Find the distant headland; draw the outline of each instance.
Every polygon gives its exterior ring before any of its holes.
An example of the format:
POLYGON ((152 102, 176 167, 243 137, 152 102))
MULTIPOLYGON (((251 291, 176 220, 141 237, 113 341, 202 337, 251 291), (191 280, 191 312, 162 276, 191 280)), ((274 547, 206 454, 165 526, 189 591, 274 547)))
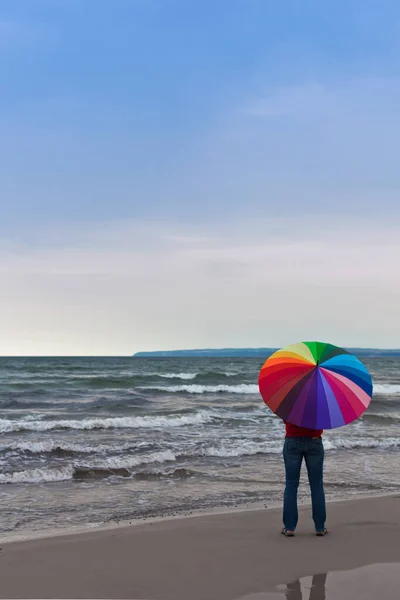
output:
MULTIPOLYGON (((277 348, 223 348, 221 349, 188 349, 176 350, 154 351, 144 351, 135 353, 133 356, 137 358, 151 358, 198 357, 241 358, 254 357, 267 358, 277 350, 277 348)), ((400 357, 400 349, 386 349, 364 348, 347 348, 348 351, 360 357, 400 357)))

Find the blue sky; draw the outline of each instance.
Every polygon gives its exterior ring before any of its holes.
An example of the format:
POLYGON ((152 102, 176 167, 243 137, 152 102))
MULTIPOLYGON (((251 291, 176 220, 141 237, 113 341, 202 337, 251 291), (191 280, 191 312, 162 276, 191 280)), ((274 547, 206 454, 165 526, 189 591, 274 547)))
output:
MULTIPOLYGON (((398 251, 400 174, 398 166, 400 124, 400 6, 394 2, 336 1, 190 0, 3 0, 0 6, 0 269, 9 283, 1 298, 5 333, 0 350, 2 354, 123 354, 146 348, 210 345, 278 345, 315 334, 342 343, 399 346, 400 326, 391 310, 399 299, 399 275, 389 269, 398 251), (305 273, 306 288, 295 299, 301 311, 291 324, 270 299, 289 293, 294 251, 299 257, 313 239, 322 258, 320 270, 338 254, 337 239, 355 263, 353 277, 337 275, 336 293, 305 273), (382 320, 366 331, 364 322, 353 320, 365 288, 382 320), (287 280, 279 283, 268 259, 283 244, 294 244, 280 270, 287 268, 287 280), (257 260, 267 261, 265 270, 248 285, 248 296, 238 289, 257 260), (156 264, 167 256, 160 302, 147 302, 161 285, 156 264), (308 314, 306 308, 317 294, 327 297, 323 310, 308 314), (351 317, 331 316, 341 298, 351 317), (381 263, 374 266, 375 255, 387 263, 384 282, 381 263), (234 302, 228 319, 223 302, 234 302), (197 293, 183 292, 183 279, 197 293), (220 305, 214 296, 227 294, 220 305), (105 323, 107 314, 119 316, 105 323), (249 322, 248 312, 258 316, 249 322)), ((308 265, 315 247, 303 256, 308 265)))

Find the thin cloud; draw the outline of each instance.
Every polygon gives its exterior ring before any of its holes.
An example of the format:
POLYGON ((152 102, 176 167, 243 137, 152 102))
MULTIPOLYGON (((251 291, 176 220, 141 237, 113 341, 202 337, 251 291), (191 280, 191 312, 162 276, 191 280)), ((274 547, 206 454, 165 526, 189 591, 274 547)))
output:
POLYGON ((326 119, 329 115, 344 118, 350 114, 356 123, 360 117, 373 114, 381 118, 388 118, 387 109, 392 113, 398 113, 398 107, 397 101, 400 97, 400 79, 395 78, 370 77, 372 78, 359 78, 335 81, 318 81, 304 82, 298 85, 273 86, 256 98, 251 99, 243 112, 245 114, 267 119, 276 116, 284 116, 291 119, 306 118, 315 120, 326 119))
POLYGON ((245 109, 244 114, 262 118, 287 117, 294 117, 307 114, 314 117, 332 108, 332 94, 326 86, 316 83, 294 86, 286 86, 272 90, 251 103, 249 107, 245 109), (317 114, 315 111, 316 107, 318 110, 317 114))
POLYGON ((348 345, 396 346, 400 333, 397 316, 400 290, 397 262, 400 251, 399 223, 381 221, 356 228, 348 223, 283 219, 257 222, 230 222, 220 234, 212 226, 199 234, 199 229, 159 223, 147 228, 145 237, 140 223, 115 224, 88 233, 84 245, 74 231, 69 242, 64 230, 64 246, 55 247, 43 245, 3 248, 0 257, 0 274, 7 283, 0 296, 2 328, 0 354, 130 354, 137 350, 203 346, 226 346, 279 345, 305 337, 314 337, 348 345))

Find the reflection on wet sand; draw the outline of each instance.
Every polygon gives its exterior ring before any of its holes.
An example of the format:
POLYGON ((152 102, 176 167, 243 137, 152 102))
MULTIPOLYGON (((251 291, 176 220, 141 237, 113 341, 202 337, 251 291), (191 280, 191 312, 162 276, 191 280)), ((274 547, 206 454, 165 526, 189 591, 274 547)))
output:
MULTIPOLYGON (((326 586, 327 574, 320 574, 312 576, 312 583, 309 592, 308 600, 326 600, 326 586)), ((286 593, 285 595, 287 600, 304 600, 304 595, 303 597, 302 590, 301 582, 302 581, 298 580, 294 582, 287 585, 286 593)))
POLYGON ((277 592, 251 594, 236 600, 359 600, 400 600, 400 563, 388 563, 386 564, 374 564, 351 570, 319 574, 308 577, 304 577, 286 585, 279 586, 277 592))
POLYGON ((276 592, 251 594, 237 600, 327 600, 326 595, 326 586, 327 574, 319 574, 312 577, 308 577, 297 580, 285 586, 279 586, 279 589, 283 588, 282 591, 276 592))

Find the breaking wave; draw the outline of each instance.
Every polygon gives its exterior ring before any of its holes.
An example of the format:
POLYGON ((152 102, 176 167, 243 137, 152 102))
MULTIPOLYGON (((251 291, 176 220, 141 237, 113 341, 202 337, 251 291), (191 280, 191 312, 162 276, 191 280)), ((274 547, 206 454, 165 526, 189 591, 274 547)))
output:
POLYGON ((324 441, 324 446, 326 450, 345 449, 372 448, 381 449, 400 448, 400 438, 389 437, 387 438, 355 439, 341 438, 332 440, 326 439, 324 441))
POLYGON ((227 458, 232 457, 250 456, 266 454, 276 454, 282 452, 282 442, 264 443, 258 443, 250 441, 244 441, 238 444, 226 444, 219 446, 212 446, 205 448, 198 453, 203 456, 227 458))
POLYGON ((188 415, 128 417, 93 418, 78 420, 32 421, 0 419, 0 433, 4 433, 20 431, 44 431, 68 429, 75 430, 112 429, 125 428, 129 429, 142 428, 166 428, 209 423, 212 419, 212 415, 206 411, 202 411, 197 413, 188 415))
POLYGON ((65 481, 72 478, 74 469, 72 465, 59 468, 39 468, 14 472, 7 474, 0 474, 0 484, 34 483, 45 483, 65 481))
POLYGON ((165 451, 156 452, 146 455, 126 457, 115 457, 103 458, 97 461, 93 461, 89 466, 95 468, 122 469, 129 469, 143 464, 147 464, 169 462, 175 462, 177 457, 171 450, 163 450, 165 451))
MULTIPOLYGON (((123 477, 133 477, 140 480, 154 480, 168 477, 184 479, 188 476, 190 469, 181 467, 172 472, 168 471, 135 471, 138 466, 149 465, 150 469, 153 465, 176 462, 178 459, 199 457, 222 458, 234 458, 281 454, 283 446, 283 439, 276 439, 263 442, 249 440, 227 441, 221 444, 183 449, 176 448, 174 451, 167 449, 140 455, 128 456, 98 456, 80 464, 72 464, 64 466, 28 469, 9 473, 0 474, 0 484, 49 483, 77 479, 100 479, 114 476, 123 477)), ((369 438, 354 439, 342 438, 324 439, 324 446, 327 451, 357 449, 378 449, 387 450, 400 448, 400 438, 394 437, 386 438, 369 438)), ((72 445, 79 451, 93 454, 94 448, 76 445, 72 445)), ((51 447, 38 442, 36 448, 43 450, 51 447)))
MULTIPOLYGON (((282 453, 283 447, 283 440, 277 440, 265 442, 257 442, 244 440, 238 443, 229 443, 207 447, 197 453, 202 456, 217 457, 223 458, 261 455, 278 454, 282 453)), ((342 438, 331 439, 324 439, 324 446, 327 451, 333 450, 367 448, 385 449, 400 448, 400 438, 392 437, 387 438, 355 439, 342 438)))
POLYGON ((176 379, 189 380, 194 379, 197 377, 198 373, 184 373, 180 372, 182 373, 159 373, 149 374, 149 376, 153 375, 159 377, 170 379, 176 379))
POLYGON ((174 393, 205 394, 206 393, 219 393, 248 394, 259 394, 259 387, 255 384, 249 384, 227 385, 222 384, 216 385, 205 385, 192 384, 188 385, 166 386, 142 386, 137 389, 174 393))
POLYGON ((374 394, 385 395, 400 395, 400 385, 398 384, 374 384, 373 388, 373 392, 374 394))
POLYGON ((172 462, 176 460, 176 455, 172 452, 167 450, 160 452, 152 453, 148 455, 126 458, 110 457, 110 458, 80 466, 78 465, 70 465, 54 468, 49 467, 43 468, 30 469, 8 473, 0 474, 0 484, 33 483, 47 483, 64 481, 85 476, 96 475, 100 477, 116 475, 119 476, 130 476, 133 474, 128 470, 133 467, 145 464, 172 462))
POLYGON ((97 444, 94 446, 77 443, 67 443, 60 441, 49 439, 51 440, 31 441, 18 441, 7 444, 0 444, 0 452, 20 452, 30 454, 50 454, 56 456, 67 456, 77 454, 100 454, 114 452, 120 452, 136 450, 143 451, 144 448, 154 445, 146 442, 131 442, 119 445, 97 444))

